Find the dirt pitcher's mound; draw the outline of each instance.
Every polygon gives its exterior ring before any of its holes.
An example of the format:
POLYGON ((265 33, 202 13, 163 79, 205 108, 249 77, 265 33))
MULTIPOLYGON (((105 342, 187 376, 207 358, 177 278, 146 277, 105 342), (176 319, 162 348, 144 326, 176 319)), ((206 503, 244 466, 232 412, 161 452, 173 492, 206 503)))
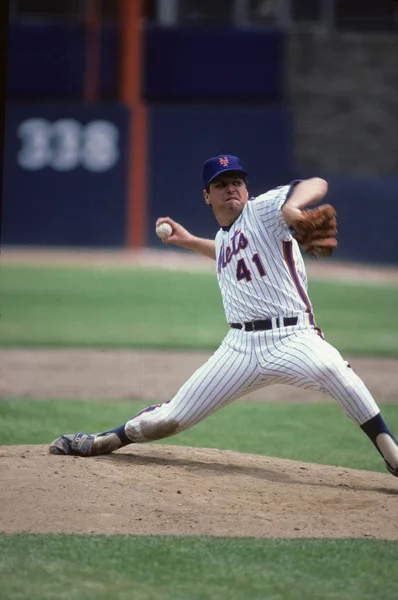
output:
POLYGON ((122 450, 112 455, 94 458, 50 456, 45 446, 4 446, 0 448, 1 469, 0 516, 0 530, 4 532, 136 534, 198 534, 224 536, 290 537, 371 537, 383 539, 398 539, 398 481, 389 474, 385 474, 296 462, 234 452, 173 446, 146 445, 122 450))

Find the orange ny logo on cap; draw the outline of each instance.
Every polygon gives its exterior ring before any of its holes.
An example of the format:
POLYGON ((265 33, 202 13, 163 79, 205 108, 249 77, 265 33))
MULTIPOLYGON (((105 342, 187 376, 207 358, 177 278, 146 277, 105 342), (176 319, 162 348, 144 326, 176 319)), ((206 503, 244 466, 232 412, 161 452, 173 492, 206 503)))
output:
POLYGON ((229 164, 229 159, 226 157, 220 157, 219 160, 220 165, 224 167, 227 167, 229 164))

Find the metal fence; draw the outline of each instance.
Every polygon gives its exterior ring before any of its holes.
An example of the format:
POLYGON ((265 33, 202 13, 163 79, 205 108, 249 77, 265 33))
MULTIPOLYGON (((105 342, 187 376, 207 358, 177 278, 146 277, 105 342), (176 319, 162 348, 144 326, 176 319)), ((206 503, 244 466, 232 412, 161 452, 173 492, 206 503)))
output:
POLYGON ((340 29, 365 30, 394 30, 397 26, 398 1, 394 0, 329 0, 216 0, 158 0, 155 4, 155 18, 164 25, 193 24, 209 25, 220 24, 239 26, 256 26, 276 24, 287 29, 320 28, 325 30, 340 29))
MULTIPOLYGON (((198 26, 225 25, 242 27, 276 25, 288 30, 324 30, 393 31, 398 28, 398 0, 215 0, 145 0, 145 15, 148 20, 167 26, 189 25, 198 26)), ((99 10, 103 21, 117 21, 119 1, 115 0, 43 0, 10 0, 10 21, 26 20, 30 21, 51 20, 84 20, 88 3, 94 3, 99 10)))

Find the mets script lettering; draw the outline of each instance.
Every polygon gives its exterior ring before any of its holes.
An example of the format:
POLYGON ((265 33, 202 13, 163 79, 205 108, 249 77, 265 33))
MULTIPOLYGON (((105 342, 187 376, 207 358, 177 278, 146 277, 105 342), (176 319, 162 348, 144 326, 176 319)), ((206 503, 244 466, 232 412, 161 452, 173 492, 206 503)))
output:
POLYGON ((230 240, 230 244, 225 248, 223 243, 220 249, 218 260, 218 272, 220 273, 222 268, 225 268, 231 261, 233 256, 237 255, 241 250, 245 249, 248 245, 248 241, 240 229, 234 230, 234 232, 230 240))

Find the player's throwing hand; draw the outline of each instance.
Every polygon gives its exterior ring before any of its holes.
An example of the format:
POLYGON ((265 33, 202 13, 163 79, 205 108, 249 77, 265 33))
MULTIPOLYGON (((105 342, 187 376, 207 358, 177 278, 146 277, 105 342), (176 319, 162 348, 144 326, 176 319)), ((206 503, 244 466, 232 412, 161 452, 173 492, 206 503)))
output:
POLYGON ((192 234, 181 225, 169 217, 159 217, 156 222, 156 229, 158 229, 160 225, 165 224, 165 223, 171 226, 172 232, 169 236, 162 238, 162 240, 166 245, 173 244, 182 247, 187 247, 194 238, 192 234))

